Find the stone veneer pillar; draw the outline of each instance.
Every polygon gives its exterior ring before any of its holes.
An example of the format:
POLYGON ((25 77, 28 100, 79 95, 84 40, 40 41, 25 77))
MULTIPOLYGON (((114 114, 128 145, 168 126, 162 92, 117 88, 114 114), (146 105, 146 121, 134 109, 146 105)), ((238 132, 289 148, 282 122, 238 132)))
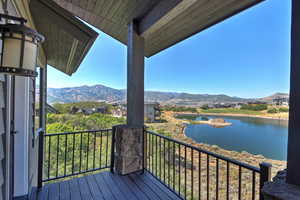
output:
POLYGON ((299 200, 300 198, 300 187, 295 185, 288 184, 286 181, 286 170, 282 170, 284 171, 279 171, 275 177, 274 177, 272 182, 266 182, 263 188, 262 189, 262 193, 264 197, 264 200, 299 200))
POLYGON ((115 136, 114 165, 114 170, 117 174, 124 175, 143 170, 143 164, 144 166, 143 158, 144 150, 143 139, 143 135, 144 127, 130 127, 127 125, 119 125, 114 127, 115 132, 115 136))

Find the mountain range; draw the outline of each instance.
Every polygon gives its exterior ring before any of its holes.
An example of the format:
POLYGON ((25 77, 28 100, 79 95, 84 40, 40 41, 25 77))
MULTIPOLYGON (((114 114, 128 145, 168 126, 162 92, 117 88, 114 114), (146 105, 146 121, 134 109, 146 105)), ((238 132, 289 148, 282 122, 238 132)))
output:
MULTIPOLYGON (((96 101, 119 102, 121 103, 126 101, 126 90, 120 89, 116 89, 112 88, 102 85, 96 85, 92 86, 85 86, 62 88, 48 88, 48 103, 64 103, 86 101, 96 101)), ((259 99, 253 99, 234 97, 222 94, 215 95, 205 94, 193 94, 185 93, 169 92, 149 91, 145 91, 145 102, 158 102, 162 104, 175 105, 193 106, 197 106, 202 105, 208 103, 228 103, 245 102, 259 99)), ((268 98, 267 96, 265 100, 268 101, 272 100, 272 96, 278 94, 285 95, 289 95, 282 93, 276 93, 268 98)), ((264 101, 264 98, 260 99, 264 101)))

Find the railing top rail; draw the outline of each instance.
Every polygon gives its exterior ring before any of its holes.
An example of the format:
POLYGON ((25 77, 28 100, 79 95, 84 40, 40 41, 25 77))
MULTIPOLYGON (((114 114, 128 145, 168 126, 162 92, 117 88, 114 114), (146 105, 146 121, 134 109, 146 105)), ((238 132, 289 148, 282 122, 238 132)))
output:
POLYGON ((69 132, 57 133, 53 133, 45 134, 45 136, 51 136, 64 135, 75 134, 86 133, 90 133, 101 132, 112 131, 112 129, 103 129, 99 130, 93 130, 79 131, 69 132))
POLYGON ((228 158, 228 157, 217 154, 191 145, 180 141, 175 139, 164 136, 159 134, 152 131, 144 130, 148 133, 165 139, 187 147, 196 151, 198 151, 202 153, 204 153, 219 159, 225 161, 229 162, 238 166, 240 166, 249 170, 256 171, 254 172, 260 173, 260 169, 251 165, 244 163, 234 159, 228 158))

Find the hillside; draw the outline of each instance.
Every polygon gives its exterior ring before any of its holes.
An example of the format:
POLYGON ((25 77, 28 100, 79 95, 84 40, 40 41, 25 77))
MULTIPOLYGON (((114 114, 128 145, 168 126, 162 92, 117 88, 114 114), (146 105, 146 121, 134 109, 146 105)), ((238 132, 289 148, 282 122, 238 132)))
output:
MULTIPOLYGON (((84 101, 97 101, 120 102, 125 102, 126 98, 126 90, 120 90, 104 86, 105 85, 95 85, 93 86, 82 86, 78 87, 58 88, 48 88, 48 102, 51 103, 59 102, 62 103, 66 103, 84 101)), ((169 92, 147 91, 145 93, 145 101, 150 102, 159 102, 163 104, 182 105, 192 105, 190 106, 201 105, 206 103, 221 102, 227 103, 240 102, 245 102, 251 100, 237 97, 232 97, 222 94, 218 95, 200 94, 193 94, 183 93, 169 92)))
POLYGON ((287 93, 275 93, 275 94, 262 98, 261 99, 261 100, 269 102, 272 102, 274 99, 279 98, 289 98, 289 94, 287 93))

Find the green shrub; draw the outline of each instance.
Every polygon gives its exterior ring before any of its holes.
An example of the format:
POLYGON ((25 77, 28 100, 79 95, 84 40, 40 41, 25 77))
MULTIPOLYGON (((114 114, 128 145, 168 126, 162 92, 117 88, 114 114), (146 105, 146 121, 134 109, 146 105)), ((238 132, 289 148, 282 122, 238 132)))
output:
POLYGON ((71 115, 73 114, 48 114, 47 117, 47 133, 62 132, 76 131, 83 130, 97 130, 110 128, 115 125, 120 124, 124 124, 126 119, 122 118, 118 118, 108 115, 104 114, 97 113, 90 115, 77 114, 71 115))
POLYGON ((210 109, 209 108, 208 104, 205 104, 201 106, 201 109, 206 110, 210 109))
POLYGON ((176 106, 166 106, 161 109, 165 111, 181 112, 189 112, 196 113, 197 111, 197 109, 192 107, 186 107, 180 106, 182 107, 176 106))
POLYGON ((106 107, 108 113, 111 113, 113 106, 104 102, 76 102, 72 103, 56 103, 52 106, 61 113, 71 113, 73 107, 75 107, 81 109, 89 109, 101 107, 106 107))
POLYGON ((247 105, 242 105, 241 109, 244 110, 260 111, 267 110, 268 108, 269 107, 265 104, 249 104, 247 105))
POLYGON ((278 110, 276 108, 272 108, 267 111, 267 112, 272 114, 277 113, 278 113, 278 110))
POLYGON ((279 108, 279 112, 289 112, 289 108, 279 108))

